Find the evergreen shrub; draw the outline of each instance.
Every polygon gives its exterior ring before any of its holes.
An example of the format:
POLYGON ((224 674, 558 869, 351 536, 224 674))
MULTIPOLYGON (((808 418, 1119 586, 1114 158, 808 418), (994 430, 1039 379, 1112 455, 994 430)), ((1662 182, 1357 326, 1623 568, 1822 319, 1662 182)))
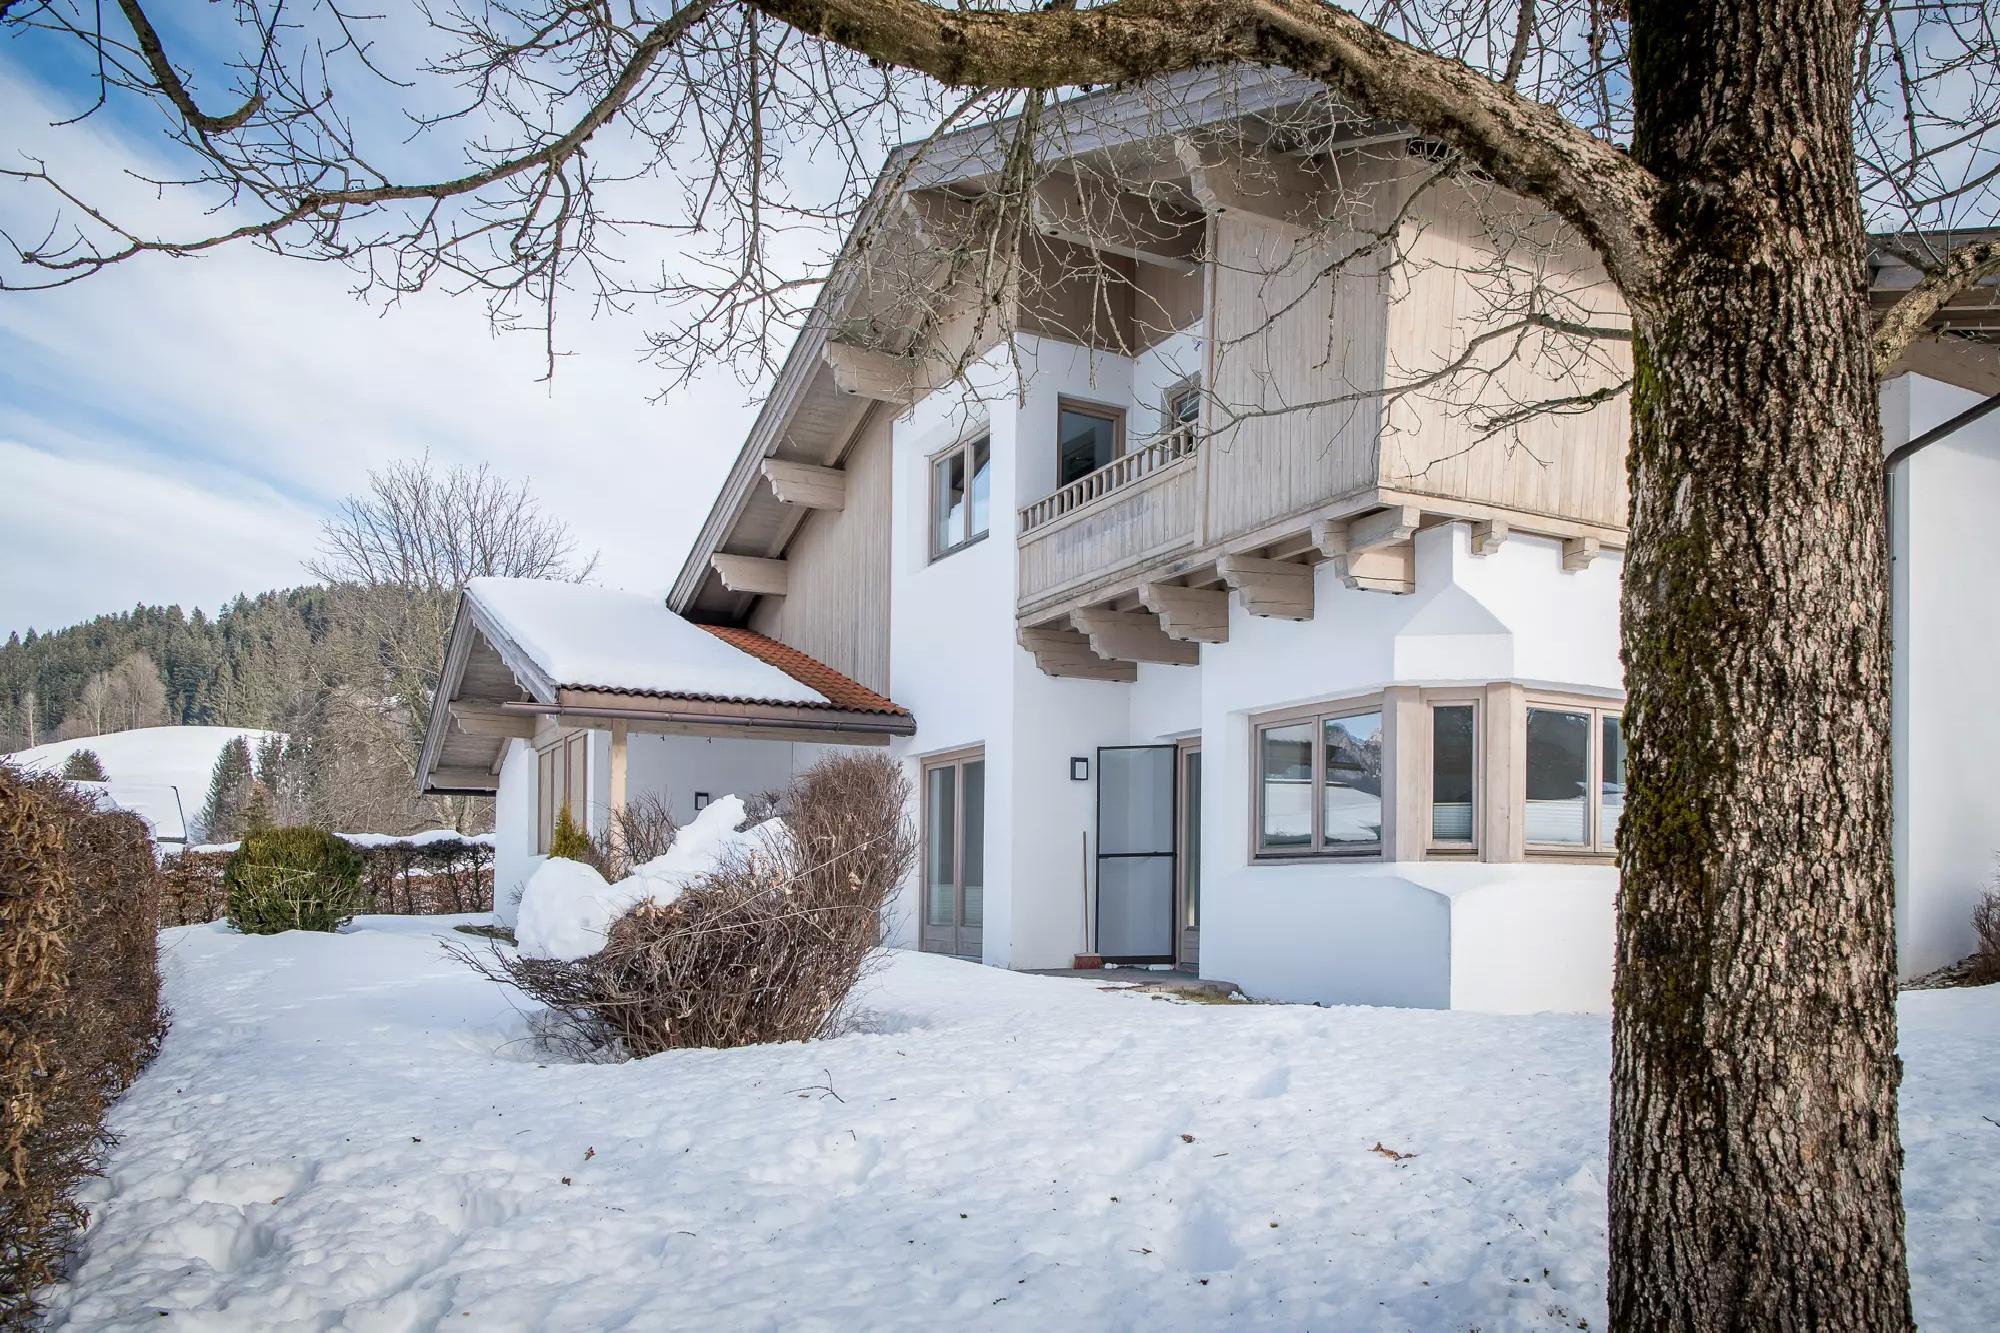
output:
POLYGON ((309 827, 280 827, 255 831, 245 836, 224 870, 223 880, 229 921, 246 934, 270 934, 290 930, 335 931, 368 905, 368 896, 363 884, 364 858, 351 845, 329 832, 309 827))

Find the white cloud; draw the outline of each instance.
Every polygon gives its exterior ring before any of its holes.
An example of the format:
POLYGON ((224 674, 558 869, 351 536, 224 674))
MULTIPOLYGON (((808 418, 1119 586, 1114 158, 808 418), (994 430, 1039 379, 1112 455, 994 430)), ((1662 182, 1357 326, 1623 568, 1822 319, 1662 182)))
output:
MULTIPOLYGON (((354 300, 348 271, 239 249, 193 260, 140 261, 54 292, 0 294, 0 437, 12 438, 6 472, 31 463, 41 489, 32 502, 15 486, 0 492, 7 551, 0 628, 48 627, 147 599, 211 605, 221 594, 299 580, 295 559, 310 547, 318 519, 344 495, 363 489, 369 468, 428 452, 440 463, 489 464, 507 480, 528 481, 546 508, 575 528, 584 548, 602 548, 601 582, 655 592, 669 585, 753 414, 742 386, 726 373, 676 392, 665 407, 649 404, 660 377, 642 361, 645 311, 590 320, 573 310, 559 336, 567 351, 552 385, 540 384, 542 346, 534 335, 494 337, 480 300, 425 293, 387 311, 354 300), (60 495, 61 523, 29 510, 60 495)), ((139 150, 96 121, 48 137, 55 106, 0 61, 0 117, 16 147, 62 161, 71 178, 112 191, 139 150)), ((10 189, 0 217, 19 225, 23 198, 10 189)))
POLYGON ((0 620, 9 629, 54 628, 89 614, 127 609, 138 603, 176 602, 213 611, 233 594, 291 585, 303 581, 299 561, 312 550, 317 529, 316 514, 266 487, 251 485, 222 490, 193 479, 116 461, 62 456, 0 439, 0 525, 6 532, 6 559, 0 563, 0 620), (79 611, 78 589, 90 590, 89 609, 79 611))

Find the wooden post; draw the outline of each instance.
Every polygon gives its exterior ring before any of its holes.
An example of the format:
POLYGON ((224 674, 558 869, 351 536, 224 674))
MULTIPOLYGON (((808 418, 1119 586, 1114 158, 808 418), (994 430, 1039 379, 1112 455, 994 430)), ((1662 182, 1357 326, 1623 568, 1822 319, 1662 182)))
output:
POLYGON ((614 720, 610 725, 610 734, 607 813, 608 835, 615 859, 622 862, 625 856, 625 836, 622 817, 627 803, 627 722, 614 720))

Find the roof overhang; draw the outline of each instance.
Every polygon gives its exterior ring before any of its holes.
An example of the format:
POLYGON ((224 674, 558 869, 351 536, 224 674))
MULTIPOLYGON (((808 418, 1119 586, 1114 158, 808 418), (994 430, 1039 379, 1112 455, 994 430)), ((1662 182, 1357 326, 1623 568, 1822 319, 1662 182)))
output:
POLYGON ((558 682, 473 594, 461 593, 419 764, 418 786, 425 795, 490 796, 497 793, 500 769, 512 740, 531 740, 546 728, 623 728, 629 732, 860 746, 885 746, 895 737, 914 734, 915 720, 901 709, 848 707, 688 696, 672 692, 672 663, 662 663, 662 690, 601 689, 558 682))

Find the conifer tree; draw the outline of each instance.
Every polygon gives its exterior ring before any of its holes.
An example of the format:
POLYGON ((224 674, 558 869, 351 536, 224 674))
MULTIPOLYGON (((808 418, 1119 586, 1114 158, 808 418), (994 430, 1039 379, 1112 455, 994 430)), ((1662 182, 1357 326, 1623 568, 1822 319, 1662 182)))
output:
POLYGON ((62 771, 64 778, 71 780, 94 781, 100 782, 108 780, 108 775, 99 756, 92 750, 85 748, 72 752, 66 760, 62 771))
POLYGON ((209 791, 198 818, 201 838, 209 842, 231 841, 238 838, 244 830, 245 814, 251 802, 256 782, 249 745, 243 736, 235 736, 227 743, 217 757, 212 773, 209 791))

